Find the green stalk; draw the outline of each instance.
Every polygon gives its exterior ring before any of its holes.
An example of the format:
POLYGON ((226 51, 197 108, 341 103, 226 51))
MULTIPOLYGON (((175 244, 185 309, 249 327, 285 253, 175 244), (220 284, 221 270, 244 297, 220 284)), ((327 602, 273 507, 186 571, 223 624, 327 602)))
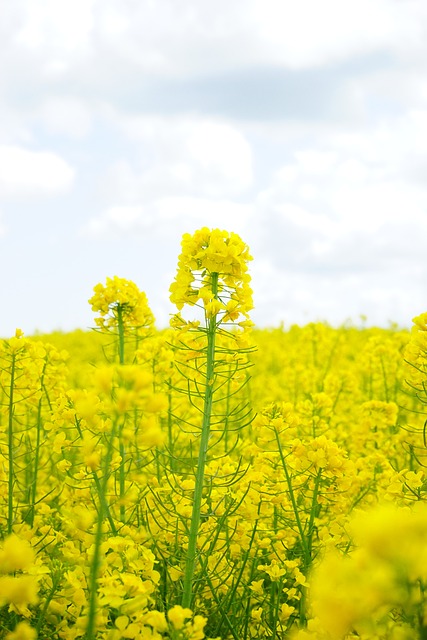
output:
POLYGON ((280 597, 281 592, 283 587, 283 580, 279 580, 278 584, 273 581, 270 588, 270 616, 271 640, 275 640, 277 633, 277 625, 279 617, 280 597))
POLYGON ((117 313, 118 331, 118 335, 119 339, 118 348, 119 360, 120 364, 124 364, 124 351, 125 341, 124 330, 123 313, 122 306, 119 302, 117 305, 117 313))
POLYGON ((116 527, 110 511, 109 505, 104 492, 99 478, 95 470, 92 473, 97 490, 100 502, 102 505, 105 514, 108 520, 113 535, 117 535, 117 529, 116 527))
MULTIPOLYGON (((119 439, 119 452, 121 459, 119 471, 120 510, 120 519, 124 524, 125 520, 125 506, 124 502, 125 488, 125 463, 126 453, 124 444, 122 441, 121 434, 124 424, 124 422, 120 430, 119 439)), ((124 327, 122 307, 120 303, 117 306, 118 333, 119 341, 118 348, 120 365, 124 365, 124 352, 125 342, 124 327)))
POLYGON ((229 365, 228 372, 227 388, 226 397, 225 421, 224 425, 225 437, 225 451, 227 452, 229 449, 228 441, 229 437, 229 420, 230 410, 231 388, 231 380, 232 378, 231 365, 229 365))
MULTIPOLYGON (((213 395, 213 385, 215 358, 215 342, 217 325, 215 315, 208 320, 207 333, 207 353, 206 378, 204 402, 202 426, 195 483, 192 511, 183 585, 182 607, 191 608, 192 601, 193 581, 197 555, 197 540, 200 522, 200 514, 204 482, 204 477, 210 431, 213 395)), ((218 289, 218 273, 212 273, 212 292, 215 299, 217 297, 218 289)))
POLYGON ((36 629, 37 637, 39 637, 40 631, 45 619, 48 608, 51 601, 55 593, 59 587, 60 581, 61 581, 61 577, 60 573, 52 576, 52 586, 45 600, 35 628, 36 629))
MULTIPOLYGON (((226 606, 229 607, 229 611, 232 611, 232 604, 237 603, 238 597, 238 588, 242 580, 243 574, 247 564, 252 547, 254 542, 255 536, 257 530, 258 520, 256 520, 252 532, 248 548, 243 555, 241 566, 238 573, 232 588, 230 590, 223 602, 219 603, 219 613, 223 614, 215 632, 218 637, 223 623, 227 616, 226 606)), ((240 602, 243 609, 243 598, 241 598, 240 602)))
POLYGON ((169 450, 170 454, 170 464, 172 473, 175 473, 176 469, 176 465, 174 455, 173 432, 173 413, 171 385, 172 385, 172 378, 169 378, 168 383, 169 388, 168 393, 168 406, 167 423, 168 445, 169 450))
POLYGON ((385 401, 389 403, 389 392, 387 382, 387 377, 384 364, 384 360, 383 357, 380 357, 381 367, 383 378, 384 389, 385 397, 385 401))
MULTIPOLYGON (((41 417, 42 411, 42 394, 38 403, 36 428, 37 430, 35 451, 34 454, 34 476, 32 484, 30 500, 29 521, 30 527, 33 527, 34 523, 37 492, 37 487, 40 455, 41 435, 41 427, 42 421, 41 417)), ((47 364, 47 359, 44 364, 41 379, 41 390, 43 390, 45 372, 47 364)))
MULTIPOLYGON (((317 501, 319 490, 322 469, 319 469, 316 476, 314 485, 310 515, 308 526, 306 542, 307 544, 307 553, 305 561, 305 565, 303 568, 304 574, 307 575, 312 561, 312 549, 314 526, 314 522, 318 505, 317 501)), ((306 612, 307 608, 307 586, 301 586, 301 597, 299 603, 300 624, 305 627, 307 618, 306 612)))
MULTIPOLYGON (((94 480, 100 502, 102 502, 104 511, 109 522, 113 535, 117 535, 117 529, 112 518, 108 502, 105 495, 103 493, 101 482, 98 475, 96 471, 92 471, 92 476, 94 480)), ((79 434, 80 438, 83 439, 83 436, 79 421, 77 418, 75 421, 75 425, 79 434)))
POLYGON ((105 516, 106 493, 113 449, 113 442, 115 435, 115 426, 114 424, 111 436, 108 440, 108 444, 107 453, 104 466, 101 490, 102 499, 100 499, 98 510, 98 516, 95 537, 93 556, 90 569, 89 590, 89 603, 88 620, 86 630, 86 640, 95 640, 96 635, 95 628, 97 608, 98 575, 101 564, 101 547, 103 535, 102 529, 105 516))
POLYGON ((13 424, 14 402, 14 389, 15 375, 16 355, 15 352, 12 356, 11 375, 9 393, 9 406, 8 429, 8 455, 9 459, 8 482, 8 534, 12 534, 13 518, 13 498, 14 476, 14 462, 13 439, 13 424))
MULTIPOLYGON (((314 528, 314 521, 316 513, 317 501, 321 476, 321 469, 319 469, 315 479, 313 494, 307 533, 305 533, 301 520, 293 489, 291 477, 288 470, 285 457, 283 451, 278 432, 275 429, 275 434, 283 469, 285 473, 288 489, 297 526, 300 536, 300 540, 303 552, 303 572, 306 576, 312 562, 312 539, 314 528)), ((301 589, 300 610, 300 623, 303 628, 306 624, 306 586, 301 589)))
MULTIPOLYGON (((308 527, 307 538, 308 556, 311 564, 312 553, 312 549, 314 526, 314 522, 315 518, 318 513, 316 513, 318 505, 317 499, 318 497, 322 470, 320 467, 316 475, 314 487, 313 491, 312 502, 308 527)), ((307 565, 306 570, 310 569, 307 565)))
POLYGON ((284 470, 290 499, 291 499, 292 508, 300 537, 300 540, 304 556, 304 567, 309 567, 311 558, 309 547, 301 520, 298 507, 293 489, 292 480, 288 470, 285 457, 283 451, 278 432, 275 430, 275 434, 282 466, 284 470))
POLYGON ((95 636, 95 627, 97 604, 97 594, 99 570, 101 563, 100 551, 102 540, 102 528, 104 516, 104 511, 102 502, 100 502, 99 507, 97 525, 95 536, 95 541, 91 568, 89 588, 89 604, 88 619, 86 631, 86 640, 94 640, 95 636))

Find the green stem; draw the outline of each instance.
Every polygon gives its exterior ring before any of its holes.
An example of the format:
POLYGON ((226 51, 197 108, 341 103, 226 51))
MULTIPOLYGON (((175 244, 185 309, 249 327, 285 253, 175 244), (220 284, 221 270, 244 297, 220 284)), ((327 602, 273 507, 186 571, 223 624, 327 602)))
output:
POLYGON ((169 387, 168 396, 168 404, 167 425, 168 443, 168 447, 170 454, 170 465, 172 473, 176 472, 176 467, 174 455, 173 427, 173 415, 172 394, 171 390, 172 378, 169 378, 168 383, 169 387))
POLYGON ((277 633, 277 629, 279 617, 280 597, 283 587, 283 581, 280 579, 279 583, 273 582, 271 583, 270 596, 270 618, 271 640, 275 640, 277 633))
POLYGON ((91 566, 90 582, 89 587, 89 604, 88 621, 86 631, 86 640, 94 640, 95 636, 95 628, 97 604, 97 594, 99 569, 101 564, 101 556, 100 552, 102 540, 102 528, 104 516, 104 512, 101 501, 99 508, 97 526, 95 536, 95 541, 91 566))
POLYGON ((8 429, 8 456, 9 460, 8 481, 8 534, 12 534, 13 518, 13 499, 14 477, 14 461, 13 438, 13 424, 14 402, 14 388, 15 376, 16 354, 12 354, 11 375, 9 393, 9 406, 8 429))
POLYGON ((119 339, 118 346, 119 361, 122 366, 124 363, 124 355, 125 339, 124 330, 123 313, 122 306, 119 302, 117 305, 117 313, 118 331, 118 335, 119 339))
POLYGON ((229 422, 230 410, 231 388, 231 383, 232 377, 231 364, 228 370, 227 391, 226 400, 225 419, 224 423, 225 439, 225 443, 224 443, 226 453, 229 449, 229 442, 228 444, 229 436, 229 422))
MULTIPOLYGON (((318 516, 318 497, 322 470, 320 467, 316 475, 314 487, 313 491, 312 502, 309 521, 308 526, 307 536, 308 558, 311 565, 314 524, 315 517, 318 516)), ((304 568, 308 571, 309 565, 304 568)))
POLYGON ((108 443, 107 453, 104 466, 101 490, 102 499, 100 499, 98 510, 98 515, 92 561, 90 569, 89 592, 89 603, 88 620, 86 630, 86 640, 95 640, 96 632, 95 633, 97 605, 97 596, 99 571, 101 564, 101 547, 103 535, 102 531, 105 515, 106 494, 110 469, 113 450, 113 442, 115 434, 115 426, 114 424, 108 443))
MULTIPOLYGON (((42 409, 42 394, 38 402, 37 417, 37 422, 36 427, 37 431, 36 438, 36 443, 34 455, 34 477, 32 482, 32 486, 30 500, 29 521, 30 527, 33 527, 34 523, 36 499, 37 495, 37 487, 40 455, 41 433, 41 427, 42 421, 41 417, 42 409)), ((43 391, 45 373, 47 364, 47 359, 44 364, 41 379, 41 391, 43 391)))
MULTIPOLYGON (((124 444, 122 441, 122 430, 124 425, 123 423, 119 436, 120 439, 119 444, 119 452, 121 460, 119 471, 119 481, 120 503, 120 520, 124 523, 126 518, 124 501, 125 491, 125 472, 126 452, 124 444)), ((118 334, 119 342, 118 344, 119 360, 120 366, 124 364, 125 337, 124 330, 123 313, 121 304, 117 304, 118 334)))
POLYGON ((120 519, 124 524, 126 515, 125 512, 124 495, 125 497, 125 459, 126 453, 124 445, 121 441, 119 444, 119 453, 121 457, 121 460, 119 472, 119 480, 120 502, 120 519))
POLYGON ((47 595, 40 614, 38 620, 37 624, 35 628, 36 629, 37 637, 39 637, 40 631, 44 621, 50 603, 54 595, 58 588, 60 583, 61 577, 60 575, 52 575, 52 587, 47 595))
MULTIPOLYGON (((254 542, 255 536, 257 530, 258 520, 255 520, 255 522, 247 550, 243 554, 241 566, 238 573, 232 588, 231 588, 229 593, 220 604, 218 614, 221 613, 222 617, 216 629, 215 633, 219 636, 219 633, 227 615, 226 606, 232 613, 232 605, 238 601, 238 589, 240 586, 245 569, 248 562, 251 550, 254 542)), ((243 606, 243 597, 241 600, 243 606)))
MULTIPOLYGON (((320 467, 316 475, 313 493, 309 520, 306 540, 307 546, 307 550, 303 572, 306 577, 312 562, 312 550, 314 526, 314 521, 317 514, 319 488, 320 484, 322 470, 320 467)), ((307 620, 307 586, 301 586, 301 597, 299 603, 300 626, 306 626, 307 620)))
POLYGON ((106 517, 107 517, 113 535, 117 535, 117 529, 111 514, 108 502, 104 493, 102 487, 99 477, 95 471, 93 471, 92 474, 98 494, 98 496, 106 517))
POLYGON ((387 377, 385 368, 384 364, 384 360, 382 356, 380 359, 383 378, 384 389, 385 397, 385 401, 389 403, 389 392, 387 384, 387 377))
MULTIPOLYGON (((312 561, 311 538, 314 520, 314 503, 317 503, 317 499, 320 477, 320 471, 316 479, 315 487, 310 518, 309 530, 306 535, 302 524, 298 507, 293 489, 292 480, 291 476, 289 472, 278 432, 275 428, 275 434, 282 466, 284 470, 293 512, 300 537, 300 541, 303 554, 303 573, 306 575, 312 561)), ((300 626, 306 627, 306 589, 304 586, 301 591, 300 608, 300 626)))
MULTIPOLYGON (((192 601, 193 579, 197 555, 197 540, 200 522, 200 514, 204 482, 204 477, 210 431, 212 408, 215 357, 216 315, 209 319, 207 330, 207 352, 206 379, 202 426, 195 483, 192 511, 183 586, 182 607, 191 608, 192 601)), ((218 273, 212 273, 212 292, 215 299, 217 297, 218 289, 218 273)))
POLYGON ((292 480, 290 475, 288 469, 277 429, 275 429, 275 434, 283 469, 284 469, 290 500, 291 500, 292 508, 299 533, 304 556, 304 566, 309 566, 311 557, 310 556, 310 552, 303 526, 301 520, 296 500, 293 489, 292 480))
MULTIPOLYGON (((101 482, 98 475, 95 469, 92 474, 95 484, 100 502, 102 502, 103 508, 110 525, 113 535, 117 535, 117 529, 113 520, 110 510, 108 502, 105 495, 103 493, 101 482)), ((83 439, 83 434, 80 425, 79 421, 76 417, 75 424, 78 432, 81 439, 83 439)))

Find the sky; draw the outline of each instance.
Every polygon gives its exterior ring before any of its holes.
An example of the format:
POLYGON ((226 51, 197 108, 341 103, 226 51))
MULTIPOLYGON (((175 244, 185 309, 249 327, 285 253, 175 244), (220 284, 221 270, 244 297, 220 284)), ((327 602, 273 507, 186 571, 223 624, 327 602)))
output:
POLYGON ((182 235, 205 226, 234 231, 249 245, 254 259, 250 266, 255 307, 251 317, 259 327, 325 321, 336 327, 342 323, 410 326, 413 317, 427 310, 427 3, 423 0, 115 0, 4 0, 0 9, 0 266, 2 274, 0 336, 9 337, 19 326, 26 334, 94 327, 93 314, 87 302, 95 285, 114 275, 134 281, 146 293, 159 327, 166 326, 175 309, 169 300, 169 287, 174 278, 182 235))

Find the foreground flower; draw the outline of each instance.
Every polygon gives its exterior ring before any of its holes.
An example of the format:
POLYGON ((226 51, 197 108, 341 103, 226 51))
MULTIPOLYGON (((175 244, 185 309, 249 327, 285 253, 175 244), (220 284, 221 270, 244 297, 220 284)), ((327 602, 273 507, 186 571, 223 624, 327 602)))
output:
POLYGON ((314 617, 329 637, 335 640, 342 640, 348 633, 355 632, 362 635, 370 630, 381 634, 393 622, 393 612, 402 611, 405 618, 411 620, 413 628, 419 627, 419 637, 424 637, 427 629, 422 611, 423 605, 419 598, 421 585, 425 584, 427 577, 427 506, 419 501, 413 509, 384 505, 370 511, 357 513, 351 521, 349 527, 357 548, 346 556, 335 550, 328 552, 312 576, 312 600, 314 617))
POLYGON ((33 563, 35 558, 35 554, 29 543, 14 534, 11 534, 4 539, 3 547, 0 551, 0 573, 10 573, 21 570, 27 570, 33 563))
POLYGON ((14 631, 7 634, 5 640, 36 640, 37 636, 36 630, 29 625, 26 621, 22 621, 17 624, 14 631))

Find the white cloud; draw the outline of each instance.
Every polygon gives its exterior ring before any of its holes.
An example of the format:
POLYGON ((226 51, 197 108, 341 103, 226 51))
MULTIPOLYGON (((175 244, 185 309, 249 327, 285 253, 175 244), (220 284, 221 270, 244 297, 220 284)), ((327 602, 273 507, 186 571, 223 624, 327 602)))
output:
POLYGON ((306 220, 306 226, 336 237, 360 231, 368 234, 379 230, 382 226, 403 220, 409 226, 427 227, 427 188, 424 180, 418 179, 413 167, 418 165, 420 177, 427 169, 427 111, 417 110, 397 118, 391 118, 370 129, 354 132, 342 130, 335 133, 319 131, 312 139, 311 147, 295 151, 293 160, 277 171, 271 185, 259 195, 259 203, 276 210, 290 203, 304 211, 299 217, 301 223, 306 220), (321 225, 313 222, 313 216, 322 221, 321 225))
POLYGON ((49 51, 62 51, 68 53, 73 53, 77 50, 88 46, 94 22, 94 16, 93 9, 95 0, 52 0, 38 0, 37 4, 31 0, 24 0, 21 5, 22 23, 14 38, 15 42, 31 50, 43 48, 49 51))
POLYGON ((426 15, 422 1, 400 2, 393 0, 325 0, 321 3, 317 0, 235 0, 232 4, 227 0, 219 0, 215 3, 165 0, 154 3, 141 1, 138 5, 120 0, 109 0, 96 7, 97 36, 128 60, 153 73, 179 75, 220 72, 225 69, 248 67, 254 65, 282 65, 288 68, 297 69, 318 67, 351 56, 387 50, 407 55, 409 49, 415 54, 425 48, 422 20, 426 15))
POLYGON ((120 206, 114 206, 109 208, 100 216, 91 218, 82 229, 82 234, 95 236, 113 232, 132 232, 139 231, 145 226, 143 217, 144 209, 142 206, 129 206, 124 205, 120 206))
POLYGON ((308 322, 325 320, 336 326, 350 320, 358 323, 361 315, 367 314, 368 325, 384 326, 389 322, 397 322, 404 326, 410 326, 411 318, 425 310, 425 299, 423 295, 422 279, 409 277, 407 273, 375 271, 368 274, 360 273, 335 273, 332 278, 330 273, 307 274, 287 269, 281 270, 267 262, 255 260, 251 268, 255 307, 251 315, 256 324, 263 326, 277 326, 283 321, 287 327, 291 324, 304 324, 308 322))
POLYGON ((33 151, 16 146, 2 145, 0 149, 0 194, 5 197, 25 197, 54 195, 69 190, 74 180, 74 169, 63 159, 55 153, 47 151, 33 151))
MULTIPOLYGON (((413 59, 426 49, 424 24, 427 12, 423 0, 402 1, 390 0, 323 0, 233 0, 219 0, 215 3, 171 0, 141 0, 136 3, 131 0, 37 0, 17 0, 6 12, 5 20, 13 26, 13 45, 25 51, 38 54, 43 72, 49 75, 62 74, 85 59, 92 62, 97 50, 102 52, 96 63, 101 70, 102 56, 107 51, 124 66, 131 65, 155 75, 180 77, 198 74, 221 73, 227 70, 266 65, 282 66, 292 69, 315 68, 353 56, 386 51, 393 52, 405 59, 409 56, 413 59)), ((114 84, 121 79, 113 69, 109 81, 114 84)))
POLYGON ((313 233, 318 233, 322 236, 333 237, 337 233, 336 228, 331 218, 323 214, 312 212, 298 205, 291 202, 284 202, 274 206, 274 210, 280 214, 282 219, 285 219, 293 225, 300 227, 313 233))
POLYGON ((354 55, 401 48, 406 45, 423 46, 423 33, 418 17, 421 8, 420 3, 395 2, 391 0, 324 0, 320 3, 316 0, 300 0, 296 2, 289 0, 256 0, 249 9, 257 28, 256 32, 260 42, 260 50, 269 53, 269 62, 276 62, 295 69, 321 66, 354 55))
POLYGON ((82 228, 82 233, 91 236, 100 236, 105 234, 124 233, 140 233, 150 231, 161 231, 173 237, 178 238, 185 232, 191 232, 203 226, 212 227, 219 227, 244 234, 252 222, 253 210, 252 206, 225 200, 218 200, 214 201, 205 198, 185 197, 170 197, 161 199, 142 205, 123 205, 111 207, 98 217, 93 218, 82 228))
POLYGON ((251 185, 253 179, 252 152, 250 144, 242 133, 234 125, 213 119, 196 117, 169 118, 151 117, 139 117, 118 119, 120 128, 135 145, 136 162, 132 165, 127 161, 119 161, 111 168, 108 181, 111 189, 115 189, 115 200, 160 197, 165 194, 195 195, 202 197, 220 198, 234 196, 244 193, 251 185))
POLYGON ((1 211, 0 214, 0 237, 4 236, 6 233, 6 228, 1 222, 1 211))
POLYGON ((217 180, 225 183, 228 192, 238 193, 245 190, 250 185, 252 178, 252 159, 251 148, 244 136, 230 125, 216 122, 203 121, 192 123, 188 126, 188 133, 184 132, 190 162, 195 163, 206 176, 206 190, 216 196, 217 184, 217 180))
POLYGON ((40 109, 40 114, 45 127, 48 132, 52 134, 60 134, 77 138, 83 138, 87 136, 90 131, 92 123, 92 116, 90 108, 81 100, 73 97, 56 97, 51 96, 45 100, 40 109))

